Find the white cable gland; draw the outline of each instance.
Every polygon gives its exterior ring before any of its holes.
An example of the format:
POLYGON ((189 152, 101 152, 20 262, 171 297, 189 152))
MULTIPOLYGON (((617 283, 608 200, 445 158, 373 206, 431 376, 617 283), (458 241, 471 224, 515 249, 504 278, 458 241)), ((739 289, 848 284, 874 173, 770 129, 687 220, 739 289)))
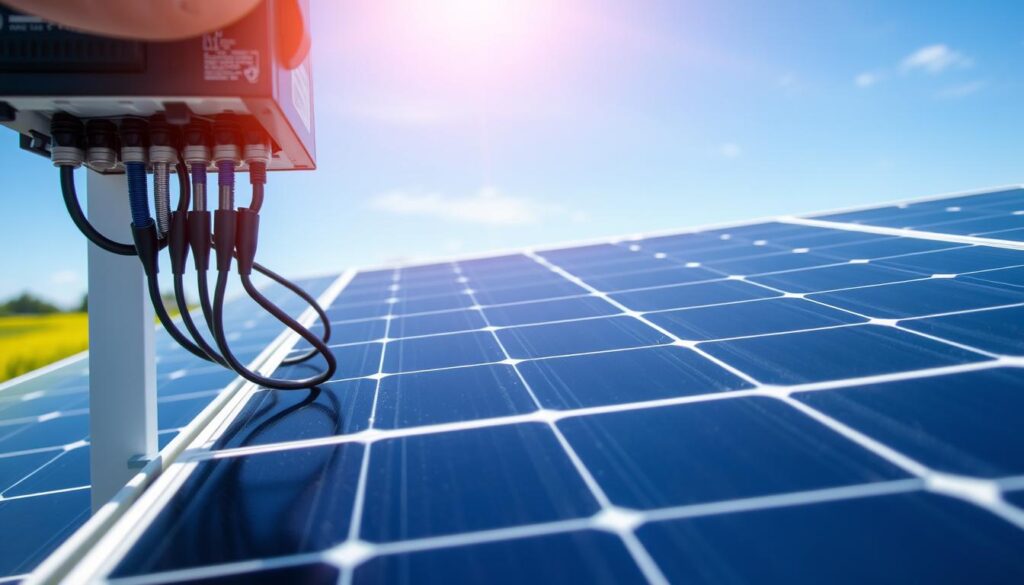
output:
POLYGON ((178 162, 178 155, 176 150, 173 146, 159 145, 151 145, 149 148, 149 158, 151 163, 163 163, 172 165, 178 162))
POLYGON ((140 146, 124 146, 121 150, 121 160, 126 163, 133 162, 148 163, 147 149, 140 146))
POLYGON ((243 157, 246 163, 250 165, 256 162, 261 162, 268 166, 271 158, 271 149, 269 143, 263 143, 259 144, 245 144, 243 151, 243 157))
POLYGON ((82 149, 72 146, 53 146, 51 149, 51 160, 54 166, 70 166, 77 168, 83 164, 85 154, 82 149))
POLYGON ((112 170, 118 163, 116 150, 108 147, 89 147, 86 152, 86 156, 87 164, 93 169, 100 172, 112 170))
POLYGON ((213 159, 215 162, 226 161, 231 161, 238 165, 241 161, 240 154, 240 150, 238 146, 234 144, 216 144, 213 149, 213 159))
POLYGON ((185 145, 182 150, 182 157, 186 163, 191 164, 199 163, 200 164, 208 165, 212 159, 211 149, 205 145, 185 145))

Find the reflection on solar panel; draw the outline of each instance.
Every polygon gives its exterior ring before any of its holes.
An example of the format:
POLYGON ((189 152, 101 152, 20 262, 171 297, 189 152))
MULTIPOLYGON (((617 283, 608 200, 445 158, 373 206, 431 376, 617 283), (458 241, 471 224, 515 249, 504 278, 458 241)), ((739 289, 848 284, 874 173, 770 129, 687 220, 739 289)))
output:
MULTIPOLYGON (((0 385, 0 524, 7 536, 0 547, 0 583, 29 572, 89 517, 90 507, 88 389, 88 365, 84 356, 78 356, 47 370, 0 385)), ((220 368, 210 366, 193 357, 161 332, 157 337, 158 420, 160 445, 165 446, 204 408, 215 398, 234 377, 220 368)), ((283 329, 272 317, 256 318, 246 303, 235 301, 227 305, 233 331, 244 332, 247 342, 238 346, 246 362, 254 357, 283 329)), ((286 309, 296 312, 304 308, 301 301, 279 286, 267 289, 286 309)), ((317 279, 302 282, 314 292, 322 291, 331 281, 317 279)))
POLYGON ((1024 373, 1024 325, 1024 245, 1010 241, 982 246, 963 234, 1013 234, 1024 192, 1016 190, 853 212, 418 266, 358 272, 329 307, 338 331, 339 379, 307 394, 244 390, 97 545, 78 576, 132 583, 201 580, 205 583, 432 583, 791 582, 1024 582, 1024 373))

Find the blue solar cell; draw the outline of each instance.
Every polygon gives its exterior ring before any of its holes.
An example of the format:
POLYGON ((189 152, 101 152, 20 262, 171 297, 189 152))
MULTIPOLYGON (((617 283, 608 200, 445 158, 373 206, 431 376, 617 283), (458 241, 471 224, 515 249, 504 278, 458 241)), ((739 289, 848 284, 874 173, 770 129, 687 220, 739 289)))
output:
POLYGON ((5 427, 0 427, 0 452, 11 452, 48 447, 63 446, 85 438, 89 431, 88 426, 88 417, 84 415, 74 415, 60 417, 36 423, 30 423, 5 427))
POLYGON ((786 298, 773 298, 725 305, 669 311, 649 314, 647 318, 682 339, 697 341, 783 332, 864 322, 863 318, 802 299, 786 298))
POLYGON ((368 428, 376 384, 373 380, 354 380, 321 385, 318 390, 287 392, 261 391, 252 396, 217 443, 217 449, 239 447, 308 439, 353 433, 368 428))
POLYGON ((535 262, 530 258, 522 254, 511 254, 509 255, 459 261, 458 265, 463 272, 501 272, 511 270, 530 268, 535 266, 535 262))
POLYGON ((491 325, 499 327, 593 317, 606 316, 621 313, 619 309, 599 298, 591 296, 582 296, 546 301, 540 301, 483 308, 483 311, 491 325))
POLYGON ((925 583, 1012 583, 1024 580, 1024 532, 988 512, 953 499, 918 493, 791 506, 654 523, 641 527, 639 537, 671 583, 750 583, 759 582, 800 584, 925 583))
POLYGON ((1024 509, 1024 491, 1011 491, 1004 494, 1005 499, 1011 503, 1019 508, 1024 509))
POLYGON ((398 338, 481 329, 486 325, 483 318, 477 310, 458 311, 406 317, 399 317, 392 319, 388 333, 390 338, 398 338))
POLYGON ((552 432, 546 425, 526 424, 405 437, 372 444, 361 538, 375 542, 408 539, 589 516, 598 510, 598 506, 552 432))
POLYGON ((221 367, 210 367, 204 371, 192 371, 186 367, 179 377, 158 379, 157 384, 159 397, 166 397, 208 390, 221 389, 238 376, 232 372, 221 367))
POLYGON ((614 244, 596 244, 569 248, 564 248, 539 252, 540 256, 555 264, 571 264, 582 265, 612 261, 616 259, 630 258, 630 252, 614 244))
POLYGON ((336 304, 326 310, 325 312, 331 321, 342 321, 382 317, 388 314, 392 305, 385 302, 373 302, 369 303, 336 304))
POLYGON ((394 297, 405 300, 411 300, 424 297, 440 296, 445 295, 457 295, 466 288, 465 284, 456 282, 456 275, 453 273, 450 279, 445 281, 426 283, 412 283, 407 285, 403 284, 398 290, 394 291, 394 297))
POLYGON ((890 327, 871 325, 857 325, 843 328, 784 334, 701 344, 704 350, 767 384, 794 384, 850 378, 965 363, 989 359, 984 356, 890 327))
MULTIPOLYGON (((86 446, 67 451, 26 477, 23 481, 3 493, 4 497, 11 497, 85 486, 90 485, 90 476, 89 463, 90 449, 86 446)), ((50 459, 55 454, 50 453, 50 459)))
MULTIPOLYGON (((387 325, 386 319, 369 319, 361 321, 335 324, 331 326, 331 335, 329 343, 335 345, 355 343, 363 343, 383 338, 387 325)), ((302 338, 295 346, 296 350, 308 350, 312 346, 302 338)), ((315 333, 320 334, 319 324, 312 329, 315 333)))
POLYGON ((1024 264, 1024 252, 986 246, 972 246, 884 259, 877 261, 879 265, 902 268, 928 275, 935 274, 960 274, 967 272, 1014 266, 1024 264))
POLYGON ((898 282, 907 280, 925 278, 922 274, 868 263, 866 264, 844 264, 760 275, 748 277, 748 280, 793 293, 807 293, 898 282))
MULTIPOLYGON (((377 373, 379 367, 380 355, 383 345, 379 342, 337 347, 332 347, 331 352, 335 356, 338 366, 334 379, 346 379, 367 376, 377 373)), ((312 376, 322 371, 321 366, 308 363, 282 367, 275 372, 277 376, 287 378, 300 378, 312 376)), ((309 360, 314 363, 320 360, 309 360)))
POLYGON ((619 538, 607 533, 584 531, 512 540, 379 557, 357 568, 353 580, 354 585, 414 582, 421 585, 448 585, 454 583, 486 583, 490 585, 511 585, 525 583, 582 583, 608 585, 644 581, 642 575, 619 538))
POLYGON ((158 429, 168 429, 180 428, 187 425, 210 403, 211 397, 206 395, 193 398, 159 402, 158 407, 158 429))
POLYGON ((900 325, 904 327, 990 352, 1011 355, 1024 355, 1024 312, 1024 307, 986 310, 927 318, 901 321, 900 325))
POLYGON ((523 362, 517 366, 543 407, 555 409, 569 409, 653 400, 747 388, 748 384, 706 358, 689 349, 676 346, 665 346, 523 362))
POLYGON ((985 284, 995 283, 1017 287, 1024 287, 1024 268, 1006 268, 1004 269, 986 270, 986 271, 974 273, 960 277, 963 280, 970 282, 979 282, 985 284))
POLYGON ((609 296, 633 310, 648 311, 700 306, 778 296, 782 294, 752 284, 736 280, 724 280, 706 283, 692 284, 613 294, 609 296))
POLYGON ((957 279, 930 279, 919 281, 883 285, 810 295, 809 298, 872 317, 883 318, 902 318, 1006 305, 1024 301, 1024 289, 975 284, 957 279))
POLYGON ((559 265, 564 269, 585 280, 598 282, 602 279, 620 276, 625 274, 655 271, 676 267, 674 263, 663 258, 655 258, 652 252, 641 251, 625 258, 607 262, 581 265, 563 263, 559 265))
POLYGON ((0 575, 15 575, 29 572, 90 517, 90 500, 89 489, 68 492, 4 501, 0 501, 0 524, 7 532, 0 557, 0 575))
POLYGON ((38 469, 54 458, 60 455, 60 451, 48 451, 46 452, 37 452, 5 457, 0 457, 0 495, 4 494, 10 487, 38 469))
POLYGON ((796 253, 791 252, 784 252, 774 254, 727 261, 715 261, 706 263, 714 269, 730 275, 743 275, 760 274, 785 270, 792 270, 832 264, 836 263, 836 259, 813 252, 796 253))
POLYGON ((475 331, 393 341, 388 344, 384 362, 384 372, 397 373, 494 362, 502 360, 504 356, 490 331, 475 331))
POLYGON ((795 394, 798 399, 934 469, 966 475, 992 477, 1024 473, 1024 434, 1020 433, 1020 419, 1004 414, 1024 412, 1024 372, 1014 369, 995 369, 849 388, 831 391, 795 394))
POLYGON ((375 419, 377 428, 400 428, 520 414, 533 411, 537 408, 511 365, 487 365, 385 377, 381 382, 375 419))
POLYGON ((1003 214, 983 217, 974 217, 951 221, 920 225, 917 229, 950 234, 961 234, 965 235, 1004 230, 1024 228, 1024 216, 1016 215, 1004 212, 1003 214))
POLYGON ((588 293, 585 289, 567 280, 562 280, 531 286, 521 286, 516 288, 488 289, 476 290, 475 297, 481 305, 489 305, 519 302, 579 295, 588 293))
POLYGON ((850 485, 906 477, 906 473, 781 402, 766 398, 739 398, 648 409, 644 409, 565 419, 557 424, 614 504, 637 509, 668 507, 850 485))
POLYGON ((874 240, 815 249, 818 254, 843 260, 864 259, 873 259, 947 249, 964 247, 964 244, 928 240, 891 237, 893 238, 881 238, 874 240))
POLYGON ((8 420, 42 415, 54 412, 62 412, 75 411, 88 407, 88 393, 84 391, 70 394, 62 393, 49 394, 28 400, 14 399, 0 403, 0 420, 8 420))
POLYGON ((556 282, 564 281, 563 277, 541 264, 533 260, 529 260, 530 265, 513 269, 492 271, 464 271, 461 275, 469 281, 476 288, 513 288, 525 286, 531 286, 556 282))
POLYGON ((449 295, 426 297, 421 297, 402 300, 394 305, 393 314, 402 315, 465 308, 472 306, 474 303, 472 297, 466 294, 458 294, 456 295, 449 295))
POLYGON ((507 351, 512 358, 521 359, 573 354, 669 343, 672 339, 632 317, 621 316, 557 323, 525 326, 501 329, 497 333, 507 351))
POLYGON ((888 237, 870 233, 830 229, 825 228, 807 227, 808 231, 785 234, 770 239, 769 243, 784 245, 790 248, 804 247, 811 248, 818 248, 849 244, 859 244, 888 239, 888 237))
POLYGON ((664 247, 659 247, 658 251, 664 252, 668 257, 681 262, 697 262, 708 263, 734 261, 740 259, 747 259, 775 255, 782 251, 776 247, 759 246, 749 242, 719 242, 701 247, 692 247, 688 245, 664 247))
POLYGON ((661 260, 661 267, 657 270, 623 273, 605 276, 589 276, 577 274, 590 285, 602 291, 614 291, 694 282, 721 278, 721 274, 699 267, 688 267, 678 266, 666 267, 665 262, 661 260))
POLYGON ((360 444, 343 444, 203 461, 140 538, 138 543, 116 568, 114 576, 123 576, 319 550, 344 540, 347 533, 363 448, 360 444))

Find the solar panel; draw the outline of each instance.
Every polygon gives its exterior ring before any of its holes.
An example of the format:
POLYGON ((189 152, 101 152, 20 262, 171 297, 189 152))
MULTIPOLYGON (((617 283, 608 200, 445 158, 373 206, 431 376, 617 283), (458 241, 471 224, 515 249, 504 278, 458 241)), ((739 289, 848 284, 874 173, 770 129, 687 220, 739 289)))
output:
POLYGON ((75 575, 121 583, 200 581, 207 583, 695 582, 1016 582, 1024 579, 1024 384, 1020 322, 1024 307, 1024 246, 1010 240, 986 246, 969 234, 1012 233, 1021 189, 857 211, 422 265, 363 271, 350 276, 328 310, 337 328, 338 379, 311 392, 287 393, 246 388, 100 541, 75 575))
MULTIPOLYGON (((18 538, 6 538, 0 549, 0 584, 30 572, 68 536, 88 519, 90 514, 88 365, 85 356, 80 355, 40 372, 0 385, 0 524, 8 535, 17 534, 18 538)), ((156 336, 159 444, 163 448, 214 399, 235 376, 218 367, 211 367, 183 350, 161 332, 156 336)), ((255 318, 242 302, 227 303, 226 313, 231 315, 229 330, 245 332, 245 343, 238 342, 240 354, 247 361, 255 357, 283 328, 270 317, 255 318)), ((272 287, 267 289, 288 311, 297 312, 303 309, 302 302, 282 288, 272 287)), ((323 290, 330 281, 314 279, 302 283, 315 292, 323 290)))

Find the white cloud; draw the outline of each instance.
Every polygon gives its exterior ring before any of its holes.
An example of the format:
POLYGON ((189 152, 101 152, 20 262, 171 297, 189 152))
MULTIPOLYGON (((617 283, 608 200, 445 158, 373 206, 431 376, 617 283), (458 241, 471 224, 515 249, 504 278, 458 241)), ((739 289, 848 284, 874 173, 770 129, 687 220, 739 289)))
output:
POLYGON ((936 44, 923 47, 903 59, 900 65, 901 70, 905 72, 920 70, 932 74, 940 73, 950 68, 963 68, 970 67, 973 63, 969 58, 943 44, 936 44))
POLYGON ((72 270, 61 270, 50 274, 50 281, 53 285, 60 286, 70 286, 79 283, 80 279, 79 274, 72 270))
POLYGON ((854 82, 857 87, 864 88, 871 87, 880 81, 881 77, 877 74, 868 72, 864 72, 855 77, 854 82))
POLYGON ((943 99, 956 99, 966 97, 976 93, 984 89, 987 83, 980 80, 953 86, 947 87, 936 92, 936 97, 943 99))
POLYGON ((486 187, 471 196, 455 197, 439 193, 416 190, 396 190, 380 194, 370 199, 369 206, 374 209, 399 215, 420 216, 454 222, 501 226, 534 224, 547 219, 560 218, 575 222, 583 222, 589 220, 585 213, 569 210, 559 205, 541 203, 529 198, 506 195, 492 187, 486 187))
POLYGON ((742 150, 739 145, 729 142, 731 143, 726 143, 720 146, 718 150, 718 154, 725 158, 732 159, 737 158, 742 155, 742 150))

